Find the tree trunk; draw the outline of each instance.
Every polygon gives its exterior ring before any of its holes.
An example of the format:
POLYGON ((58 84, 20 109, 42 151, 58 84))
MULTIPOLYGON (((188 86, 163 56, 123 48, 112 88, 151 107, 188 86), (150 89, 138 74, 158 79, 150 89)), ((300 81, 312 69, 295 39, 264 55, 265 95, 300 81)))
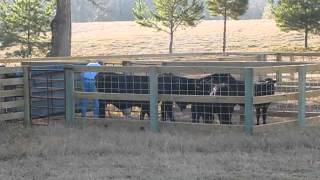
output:
POLYGON ((305 29, 305 49, 309 48, 308 47, 308 40, 309 30, 307 26, 305 29))
POLYGON ((71 54, 71 4, 70 0, 57 0, 57 6, 56 15, 54 19, 52 20, 51 24, 52 38, 51 42, 52 48, 51 46, 50 56, 70 56, 71 54))
POLYGON ((169 49, 169 53, 172 54, 173 52, 173 38, 174 34, 172 30, 170 32, 170 38, 169 49))
MULTIPOLYGON (((28 27, 27 32, 27 57, 31 57, 31 47, 32 49, 30 39, 31 35, 30 30, 31 26, 30 28, 30 21, 31 20, 27 19, 28 22, 27 29, 28 27)), ((29 14, 31 14, 30 12, 30 8, 31 4, 30 6, 30 1, 28 1, 28 17, 32 16, 29 14)), ((23 58, 25 57, 25 53, 23 53, 23 58)))
POLYGON ((223 39, 223 52, 227 51, 226 50, 226 30, 227 26, 226 28, 227 24, 227 13, 225 8, 224 17, 224 24, 223 39))

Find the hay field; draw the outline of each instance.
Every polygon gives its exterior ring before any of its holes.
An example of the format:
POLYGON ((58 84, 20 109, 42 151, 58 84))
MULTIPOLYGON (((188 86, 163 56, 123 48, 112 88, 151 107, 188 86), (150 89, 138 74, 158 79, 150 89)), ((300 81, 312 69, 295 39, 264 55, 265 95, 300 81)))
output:
POLYGON ((246 137, 241 133, 228 133, 214 132, 210 134, 192 134, 188 132, 184 132, 153 134, 147 131, 130 131, 126 129, 115 130, 102 127, 91 127, 84 130, 78 129, 69 129, 58 124, 48 127, 35 127, 31 129, 25 129, 20 126, 0 126, 0 179, 7 180, 108 180, 116 179, 127 180, 192 180, 197 179, 201 180, 208 179, 244 180, 267 179, 296 180, 304 179, 317 180, 320 176, 320 138, 320 127, 307 128, 303 130, 295 129, 281 129, 271 134, 259 134, 253 137, 246 137))
MULTIPOLYGON (((157 53, 168 53, 168 41, 169 37, 165 33, 155 31, 155 30, 139 26, 133 22, 97 22, 95 23, 77 23, 73 24, 72 55, 98 55, 121 54, 134 54, 157 53)), ((275 22, 271 20, 242 20, 238 21, 228 21, 228 34, 227 51, 242 51, 246 52, 257 51, 299 51, 303 50, 304 44, 304 38, 303 33, 295 32, 286 33, 279 30, 276 26, 275 22)), ((204 52, 221 51, 222 44, 222 39, 223 21, 204 21, 194 28, 188 28, 177 32, 175 37, 174 48, 174 52, 204 52)), ((310 37, 310 46, 312 50, 320 50, 320 35, 314 35, 310 37)))

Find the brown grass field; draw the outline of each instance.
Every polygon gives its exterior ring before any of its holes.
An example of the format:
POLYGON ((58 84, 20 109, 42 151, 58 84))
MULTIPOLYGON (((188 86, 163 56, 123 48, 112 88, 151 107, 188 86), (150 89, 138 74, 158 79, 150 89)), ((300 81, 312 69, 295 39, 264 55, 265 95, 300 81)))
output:
MULTIPOLYGON (((83 23, 74 23, 72 35, 72 56, 107 55, 142 54, 168 53, 168 42, 169 38, 167 34, 162 32, 158 32, 152 29, 142 27, 133 22, 105 22, 83 23)), ((235 21, 229 20, 227 27, 227 51, 257 52, 266 51, 304 51, 304 35, 300 32, 281 32, 273 20, 243 20, 235 21)), ((174 52, 178 53, 191 52, 221 52, 222 48, 222 41, 223 21, 202 21, 197 27, 181 29, 176 33, 174 40, 174 52)), ((309 39, 310 49, 305 51, 320 51, 320 35, 311 35, 309 39)), ((7 49, 4 51, 0 51, 0 58, 4 58, 6 52, 11 51, 7 49)))
MULTIPOLYGON (((84 129, 74 128, 67 128, 59 123, 53 123, 49 126, 35 126, 31 128, 23 128, 20 124, 8 123, 0 123, 0 180, 130 180, 209 180, 213 179, 230 180, 262 180, 266 179, 297 180, 304 179, 317 180, 320 176, 320 127, 316 126, 300 129, 295 127, 289 128, 280 128, 271 132, 256 134, 249 138, 241 132, 215 131, 209 134, 203 133, 193 133, 186 130, 177 132, 163 132, 156 134, 146 131, 134 131, 124 128, 119 129, 107 128, 100 126, 91 126, 84 129)), ((83 56, 96 55, 161 53, 167 53, 168 36, 163 33, 140 27, 132 22, 108 22, 104 23, 85 23, 73 24, 72 55, 83 56)), ((228 51, 256 51, 301 50, 303 46, 303 34, 295 32, 285 33, 278 30, 273 21, 267 20, 250 20, 246 21, 229 21, 228 26, 228 51)), ((221 50, 222 30, 222 21, 205 21, 195 28, 189 28, 178 32, 175 38, 175 52, 208 52, 221 50)), ((320 50, 320 36, 311 36, 310 45, 314 51, 320 50)), ((0 52, 0 57, 3 56, 4 52, 0 52)))
MULTIPOLYGON (((73 25, 72 55, 78 55, 82 56, 89 55, 129 54, 168 53, 168 42, 169 38, 167 34, 162 32, 158 32, 152 29, 142 27, 132 22, 99 22, 95 23, 77 23, 73 25)), ((260 51, 302 51, 304 46, 304 38, 303 33, 295 32, 286 33, 279 30, 276 26, 275 22, 271 20, 242 20, 240 21, 229 21, 227 32, 228 39, 227 44, 227 51, 241 51, 245 52, 260 51)), ((174 52, 180 53, 185 52, 218 52, 222 50, 222 39, 223 21, 204 21, 194 28, 188 28, 177 32, 175 37, 174 48, 174 52)), ((310 37, 310 45, 312 51, 320 51, 320 35, 314 35, 310 37)))
POLYGON ((35 127, 31 129, 26 129, 16 125, 2 125, 0 129, 0 179, 7 180, 43 180, 47 179, 58 180, 104 180, 109 179, 162 180, 224 179, 229 180, 268 179, 294 180, 307 179, 320 179, 320 138, 320 127, 310 127, 303 130, 295 128, 291 129, 281 129, 268 134, 258 134, 252 137, 246 137, 243 133, 227 132, 212 132, 212 134, 194 134, 186 131, 156 134, 145 131, 130 131, 126 129, 115 129, 92 126, 85 129, 69 129, 58 124, 47 127, 35 127))

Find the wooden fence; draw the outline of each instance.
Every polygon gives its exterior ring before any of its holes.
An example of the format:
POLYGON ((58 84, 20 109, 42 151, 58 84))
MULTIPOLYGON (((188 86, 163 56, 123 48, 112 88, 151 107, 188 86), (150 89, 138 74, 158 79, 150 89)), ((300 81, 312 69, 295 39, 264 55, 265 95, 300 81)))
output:
MULTIPOLYGON (((235 101, 245 104, 245 132, 250 135, 253 131, 252 120, 252 107, 256 104, 292 100, 297 100, 299 108, 297 120, 302 127, 305 123, 305 112, 306 98, 315 97, 320 97, 320 90, 314 89, 305 89, 306 79, 306 74, 309 72, 319 71, 320 65, 312 63, 308 60, 309 64, 297 63, 297 61, 304 62, 306 58, 315 59, 320 58, 320 53, 258 53, 254 52, 250 53, 243 53, 233 52, 231 53, 199 53, 165 54, 134 55, 114 56, 101 56, 54 58, 18 59, 10 59, 0 60, 0 63, 19 63, 27 61, 28 65, 37 64, 41 61, 50 64, 53 62, 57 63, 66 64, 65 72, 66 76, 66 122, 70 125, 75 124, 75 119, 74 114, 75 110, 74 104, 76 98, 84 98, 91 99, 95 98, 113 100, 145 100, 150 102, 151 118, 151 127, 153 131, 159 131, 162 123, 158 121, 158 116, 157 101, 164 101, 201 102, 199 103, 214 102, 226 103, 235 101), (220 97, 176 95, 159 95, 157 91, 157 76, 162 73, 174 73, 178 71, 182 73, 232 73, 241 74, 245 80, 246 93, 244 97, 218 96, 220 97), (108 72, 117 72, 148 73, 151 80, 149 85, 150 87, 150 94, 145 95, 137 94, 121 94, 89 93, 76 91, 74 87, 74 73, 87 72, 85 71, 108 72), (254 97, 252 91, 253 83, 252 76, 269 73, 274 73, 278 74, 277 80, 281 80, 284 74, 291 74, 298 73, 298 81, 296 85, 298 88, 298 92, 290 92, 268 96, 254 97), (97 59, 102 60, 106 63, 121 65, 125 61, 130 64, 134 60, 138 63, 131 66, 97 67, 89 67, 66 65, 69 64, 83 64, 97 59), (207 62, 213 59, 225 62, 207 62), (244 63, 244 61, 261 61, 259 62, 244 63), (270 61, 277 61, 277 64, 267 63, 270 61), (234 61, 239 60, 243 62, 226 62, 225 61, 234 61), (164 66, 155 66, 159 64, 164 66)), ((30 116, 29 69, 26 65, 22 67, 0 68, 0 121, 15 119, 24 119, 27 126, 31 124, 30 116), (7 74, 16 73, 18 72, 23 73, 24 77, 8 79, 4 77, 7 74), (24 107, 24 109, 17 112, 9 112, 4 109, 24 107), (17 96, 25 98, 11 101, 4 101, 8 98, 17 96), (5 89, 4 86, 18 85, 16 89, 5 89)))
POLYGON ((28 67, 0 67, 0 121, 17 120, 24 120, 25 125, 31 125, 30 115, 29 96, 29 81, 28 77, 29 69, 28 67))
POLYGON ((280 101, 297 100, 298 102, 299 109, 297 118, 300 126, 305 126, 305 112, 306 98, 311 97, 320 97, 320 90, 308 90, 307 92, 305 87, 306 81, 306 73, 320 69, 320 64, 309 64, 303 63, 290 65, 285 63, 250 62, 242 63, 241 66, 230 66, 230 63, 220 62, 204 62, 208 64, 201 66, 183 66, 186 64, 171 66, 138 66, 116 67, 89 67, 68 65, 65 70, 66 76, 66 120, 67 124, 72 125, 76 122, 74 113, 75 111, 74 107, 75 99, 97 99, 106 100, 149 101, 150 107, 150 124, 152 131, 157 132, 159 131, 158 111, 158 101, 165 101, 193 102, 206 103, 230 103, 237 102, 245 105, 245 118, 244 129, 247 134, 252 134, 253 130, 253 108, 255 104, 268 103, 280 101), (245 96, 221 96, 181 95, 170 95, 158 94, 158 75, 164 73, 176 73, 174 72, 187 73, 203 73, 207 74, 228 73, 240 74, 244 77, 245 87, 245 96), (84 92, 76 91, 74 87, 75 73, 80 73, 83 72, 91 72, 136 73, 148 73, 149 77, 149 85, 150 89, 149 94, 123 94, 92 92, 84 92), (298 84, 299 88, 299 92, 294 92, 264 96, 253 96, 253 77, 257 75, 263 74, 280 73, 298 73, 299 77, 298 84))
POLYGON ((218 52, 201 52, 199 53, 184 53, 162 54, 147 54, 125 55, 120 55, 98 56, 58 57, 33 58, 21 59, 0 59, 0 63, 4 63, 5 64, 9 63, 38 62, 46 62, 50 63, 53 62, 57 62, 63 64, 70 64, 85 63, 98 59, 103 61, 106 63, 122 63, 123 61, 138 60, 156 61, 181 60, 224 60, 249 61, 253 59, 260 61, 279 61, 277 62, 286 61, 287 58, 292 62, 305 60, 309 59, 320 58, 320 53, 304 53, 272 52, 228 52, 224 53, 218 52))

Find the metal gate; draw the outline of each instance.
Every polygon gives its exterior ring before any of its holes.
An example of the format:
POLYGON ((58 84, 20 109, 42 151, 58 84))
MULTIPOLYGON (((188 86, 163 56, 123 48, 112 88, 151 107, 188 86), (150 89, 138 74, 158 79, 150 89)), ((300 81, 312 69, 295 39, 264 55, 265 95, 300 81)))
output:
POLYGON ((39 124, 49 124, 50 120, 55 120, 64 118, 65 114, 65 83, 64 66, 53 65, 51 66, 32 66, 31 69, 30 82, 29 80, 30 86, 30 94, 31 116, 34 123, 39 124))

